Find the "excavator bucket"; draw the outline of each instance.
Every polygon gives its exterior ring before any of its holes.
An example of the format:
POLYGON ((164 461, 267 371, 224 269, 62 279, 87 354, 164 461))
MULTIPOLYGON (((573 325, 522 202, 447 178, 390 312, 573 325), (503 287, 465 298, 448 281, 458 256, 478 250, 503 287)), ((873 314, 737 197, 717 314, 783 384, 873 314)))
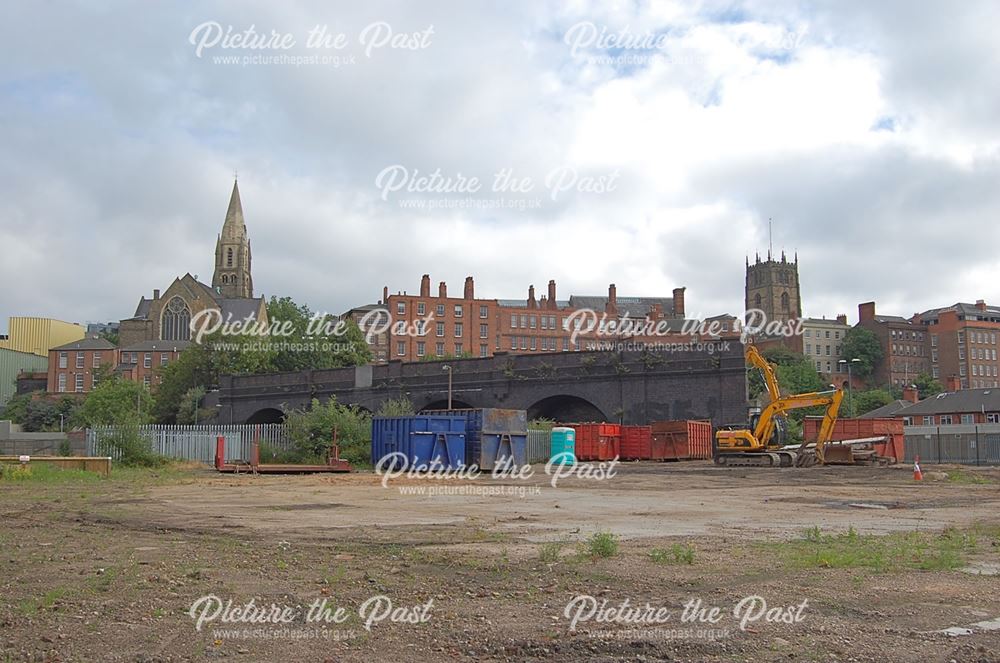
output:
POLYGON ((855 464, 853 450, 850 445, 828 444, 824 448, 824 463, 829 464, 855 464))

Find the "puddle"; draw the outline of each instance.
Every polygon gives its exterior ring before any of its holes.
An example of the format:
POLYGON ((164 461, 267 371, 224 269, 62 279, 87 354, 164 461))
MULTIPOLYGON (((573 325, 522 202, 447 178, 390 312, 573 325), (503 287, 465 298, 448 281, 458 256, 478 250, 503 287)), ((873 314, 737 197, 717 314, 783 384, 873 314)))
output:
POLYGON ((899 502, 862 502, 840 501, 825 501, 823 505, 832 508, 847 509, 845 508, 879 510, 891 510, 908 508, 908 506, 899 502))
POLYGON ((950 637, 958 637, 971 635, 977 631, 995 631, 1000 630, 1000 618, 996 618, 991 620, 982 621, 971 624, 966 627, 951 627, 931 632, 946 635, 950 637))

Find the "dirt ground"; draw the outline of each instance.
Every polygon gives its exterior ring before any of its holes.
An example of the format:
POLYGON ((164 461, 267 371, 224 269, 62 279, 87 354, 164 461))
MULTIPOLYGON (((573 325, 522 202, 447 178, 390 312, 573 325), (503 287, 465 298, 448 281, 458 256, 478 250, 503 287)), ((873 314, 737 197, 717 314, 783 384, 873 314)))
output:
POLYGON ((815 467, 806 469, 722 468, 696 464, 623 463, 612 478, 565 477, 554 487, 540 466, 530 478, 455 480, 398 477, 384 486, 375 474, 288 476, 219 475, 207 469, 122 474, 107 481, 0 482, 0 661, 435 661, 439 660, 572 661, 1000 661, 1000 469, 929 467, 923 482, 914 482, 910 468, 815 467), (223 621, 209 595, 239 605, 287 609, 285 622, 245 610, 258 622, 223 621), (324 622, 308 614, 325 606, 341 621, 324 622), (642 614, 619 609, 626 600, 642 614))

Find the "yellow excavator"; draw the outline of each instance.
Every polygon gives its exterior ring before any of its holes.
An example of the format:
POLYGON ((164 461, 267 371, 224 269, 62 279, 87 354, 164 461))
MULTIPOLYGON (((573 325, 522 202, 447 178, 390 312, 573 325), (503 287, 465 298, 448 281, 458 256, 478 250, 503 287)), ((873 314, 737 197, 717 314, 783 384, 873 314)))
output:
POLYGON ((752 416, 749 426, 737 426, 723 427, 716 432, 716 444, 715 461, 717 465, 762 466, 790 467, 824 463, 824 447, 832 435, 843 393, 841 389, 782 396, 774 369, 753 344, 749 342, 745 348, 746 363, 761 372, 770 401, 759 414, 752 416), (790 410, 813 406, 827 406, 813 451, 804 443, 797 448, 785 446, 786 416, 790 410))

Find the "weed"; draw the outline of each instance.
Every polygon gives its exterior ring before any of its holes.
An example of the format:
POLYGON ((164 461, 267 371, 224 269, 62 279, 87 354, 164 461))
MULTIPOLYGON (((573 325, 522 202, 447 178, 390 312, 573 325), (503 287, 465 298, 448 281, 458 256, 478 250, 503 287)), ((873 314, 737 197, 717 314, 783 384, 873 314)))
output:
POLYGON ((613 534, 609 532, 596 532, 587 542, 587 550, 591 557, 599 557, 608 558, 617 555, 619 550, 619 543, 617 537, 613 534))
POLYGON ((694 547, 689 544, 683 544, 675 543, 669 549, 657 548, 652 549, 649 554, 652 561, 657 564, 665 564, 670 563, 691 565, 694 561, 695 552, 694 547))
POLYGON ((539 553, 539 559, 544 563, 554 563, 558 561, 564 544, 560 542, 551 542, 541 545, 539 553))

